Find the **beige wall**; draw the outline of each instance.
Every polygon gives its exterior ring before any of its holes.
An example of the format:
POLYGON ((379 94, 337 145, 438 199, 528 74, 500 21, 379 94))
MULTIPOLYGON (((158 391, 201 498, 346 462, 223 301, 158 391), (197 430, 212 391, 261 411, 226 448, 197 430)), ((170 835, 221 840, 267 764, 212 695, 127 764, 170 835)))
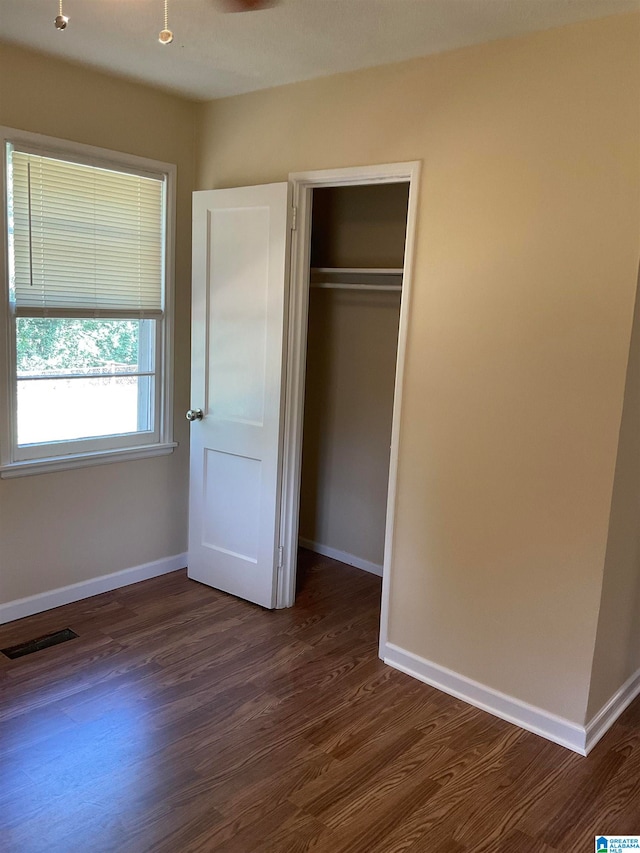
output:
POLYGON ((354 293, 347 291, 311 290, 310 301, 300 512, 300 537, 380 566, 383 562, 390 447, 400 299, 397 293, 354 293))
MULTIPOLYGON (((400 294, 312 289, 310 295, 300 509, 300 537, 382 567, 383 559, 393 401, 400 303, 400 294)), ((311 265, 317 267, 403 267, 408 198, 408 184, 385 184, 359 187, 324 188, 314 191, 311 251, 311 265)))
POLYGON ((359 267, 402 268, 404 261, 404 255, 409 186, 406 182, 360 186, 317 188, 313 194, 313 214, 311 248, 311 267, 359 267))
POLYGON ((190 197, 193 179, 194 109, 192 103, 150 89, 6 45, 0 45, 0 124, 174 163, 178 166, 178 220, 176 266, 176 341, 175 438, 181 445, 171 456, 9 480, 0 480, 0 603, 6 602, 183 552, 186 548, 188 433, 183 413, 188 406, 189 364, 190 258, 190 197))
POLYGON ((640 669, 640 300, 637 296, 628 366, 624 404, 616 469, 600 611, 587 718, 592 717, 627 679, 640 669))
POLYGON ((290 171, 419 159, 423 166, 402 417, 394 556, 391 571, 390 640, 408 650, 497 689, 579 723, 585 720, 601 588, 638 263, 640 117, 640 15, 609 18, 418 60, 223 100, 200 108, 198 189, 285 180, 290 171))

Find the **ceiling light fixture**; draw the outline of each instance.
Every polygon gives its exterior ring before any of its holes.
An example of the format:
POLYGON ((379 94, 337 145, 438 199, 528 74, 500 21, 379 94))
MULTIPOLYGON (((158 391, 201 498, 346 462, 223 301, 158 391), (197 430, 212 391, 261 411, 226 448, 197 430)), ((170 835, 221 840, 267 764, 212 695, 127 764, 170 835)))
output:
POLYGON ((59 0, 59 13, 55 19, 54 22, 56 29, 62 31, 68 26, 69 18, 63 14, 63 8, 62 4, 63 0, 59 0))

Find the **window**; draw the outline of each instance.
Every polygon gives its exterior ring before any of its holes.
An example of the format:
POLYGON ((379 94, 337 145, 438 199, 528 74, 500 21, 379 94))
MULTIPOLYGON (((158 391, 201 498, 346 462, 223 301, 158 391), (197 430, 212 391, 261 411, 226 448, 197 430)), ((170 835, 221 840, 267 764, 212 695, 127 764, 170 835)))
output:
POLYGON ((3 133, 4 175, 4 229, 6 236, 3 306, 2 386, 1 467, 3 477, 171 452, 171 379, 170 362, 171 316, 170 257, 174 166, 9 131, 3 133))

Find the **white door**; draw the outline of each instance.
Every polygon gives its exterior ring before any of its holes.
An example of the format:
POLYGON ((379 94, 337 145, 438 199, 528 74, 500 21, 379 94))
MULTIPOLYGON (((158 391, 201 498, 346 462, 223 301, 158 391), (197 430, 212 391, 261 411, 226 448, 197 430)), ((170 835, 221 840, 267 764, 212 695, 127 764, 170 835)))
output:
POLYGON ((289 251, 289 197, 287 183, 194 193, 193 212, 192 371, 191 417, 200 416, 191 424, 189 557, 189 577, 271 609, 276 604, 284 361, 285 299, 289 251))

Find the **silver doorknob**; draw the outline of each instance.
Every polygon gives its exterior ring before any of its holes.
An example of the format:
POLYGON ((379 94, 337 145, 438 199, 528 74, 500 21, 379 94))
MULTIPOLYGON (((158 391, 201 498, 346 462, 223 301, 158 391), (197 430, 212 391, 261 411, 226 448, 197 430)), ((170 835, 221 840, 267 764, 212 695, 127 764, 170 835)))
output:
POLYGON ((191 409, 186 412, 186 417, 188 421, 192 422, 198 420, 202 420, 203 416, 202 410, 197 408, 198 409, 191 409))

